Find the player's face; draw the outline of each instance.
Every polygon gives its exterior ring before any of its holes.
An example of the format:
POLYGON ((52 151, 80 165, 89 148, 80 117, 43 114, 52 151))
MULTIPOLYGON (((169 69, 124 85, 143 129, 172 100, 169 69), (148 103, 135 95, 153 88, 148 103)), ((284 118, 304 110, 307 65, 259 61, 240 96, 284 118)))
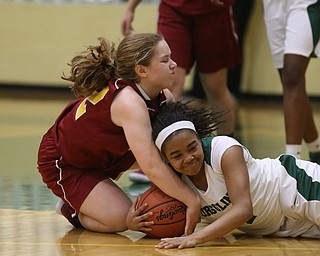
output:
POLYGON ((171 58, 171 51, 166 41, 162 40, 156 46, 154 55, 151 59, 150 65, 146 67, 147 76, 146 80, 150 86, 154 89, 161 90, 165 88, 171 89, 174 81, 175 75, 175 70, 177 65, 171 58))
POLYGON ((179 172, 189 176, 195 176, 203 174, 204 159, 204 155, 201 143, 197 136, 195 132, 189 129, 182 129, 184 130, 179 130, 167 138, 163 145, 162 149, 165 156, 167 160, 177 172, 179 172))

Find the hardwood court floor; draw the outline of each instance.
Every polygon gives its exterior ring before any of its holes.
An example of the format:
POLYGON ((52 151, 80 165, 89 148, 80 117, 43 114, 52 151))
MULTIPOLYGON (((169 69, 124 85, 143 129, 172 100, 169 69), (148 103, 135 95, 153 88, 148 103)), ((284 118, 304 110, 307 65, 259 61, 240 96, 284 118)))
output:
MULTIPOLYGON (((26 97, 12 93, 0 95, 0 255, 88 255, 92 256, 101 255, 184 255, 188 256, 221 255, 227 256, 236 255, 320 255, 320 240, 306 239, 285 239, 250 237, 237 232, 228 235, 221 239, 196 248, 181 250, 174 249, 168 250, 158 250, 153 247, 160 241, 156 239, 146 239, 141 232, 128 231, 118 234, 103 234, 73 229, 64 218, 54 213, 54 207, 57 200, 44 186, 36 169, 37 150, 41 137, 51 125, 58 114, 68 101, 70 97, 53 94, 45 95, 34 95, 32 91, 26 97)), ((250 150, 254 157, 275 157, 283 152, 284 144, 284 131, 282 107, 281 101, 276 101, 260 98, 256 100, 240 100, 238 107, 238 138, 250 150)), ((128 172, 117 182, 131 198, 145 190, 149 186, 141 186, 131 183, 127 178, 128 172)), ((314 110, 318 127, 320 123, 320 106, 319 101, 314 101, 314 110)), ((202 228, 206 223, 202 223, 196 228, 202 228)), ((304 158, 308 157, 303 153, 304 158)))

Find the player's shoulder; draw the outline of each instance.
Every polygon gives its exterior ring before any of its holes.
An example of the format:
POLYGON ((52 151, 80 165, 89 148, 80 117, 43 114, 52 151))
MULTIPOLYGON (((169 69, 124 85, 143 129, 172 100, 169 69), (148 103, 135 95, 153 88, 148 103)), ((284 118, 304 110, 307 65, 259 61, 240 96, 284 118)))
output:
POLYGON ((119 90, 119 91, 115 96, 111 104, 111 112, 112 120, 117 124, 122 123, 121 119, 126 119, 133 116, 137 115, 137 114, 142 112, 143 113, 147 111, 146 104, 139 94, 132 88, 129 86, 119 90))
POLYGON ((238 144, 236 145, 240 144, 238 140, 233 137, 224 135, 216 135, 218 136, 214 136, 214 141, 218 143, 223 143, 238 144))
POLYGON ((127 86, 118 91, 114 97, 113 103, 118 103, 123 106, 128 106, 135 105, 139 103, 143 102, 143 100, 139 94, 130 86, 127 86))

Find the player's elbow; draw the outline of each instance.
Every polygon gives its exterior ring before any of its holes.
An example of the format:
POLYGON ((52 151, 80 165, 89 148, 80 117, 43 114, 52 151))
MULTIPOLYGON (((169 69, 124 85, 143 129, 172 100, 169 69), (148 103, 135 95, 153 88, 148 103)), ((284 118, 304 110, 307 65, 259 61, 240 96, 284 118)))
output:
POLYGON ((250 220, 253 216, 253 207, 251 203, 246 204, 243 208, 242 215, 243 213, 243 219, 246 221, 250 220))

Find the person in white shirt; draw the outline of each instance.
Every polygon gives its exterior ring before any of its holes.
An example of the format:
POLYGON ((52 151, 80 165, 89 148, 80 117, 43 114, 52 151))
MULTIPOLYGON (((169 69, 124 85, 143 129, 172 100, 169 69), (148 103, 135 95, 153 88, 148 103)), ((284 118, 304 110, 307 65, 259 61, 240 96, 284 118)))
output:
POLYGON ((298 159, 292 155, 284 154, 275 159, 266 158, 262 159, 255 159, 246 148, 233 138, 226 136, 214 136, 215 131, 222 121, 223 113, 216 113, 210 108, 195 108, 191 103, 173 102, 161 107, 159 114, 153 123, 153 138, 164 159, 176 172, 201 198, 201 217, 211 223, 202 229, 187 236, 162 239, 157 248, 180 248, 192 247, 218 238, 236 229, 251 235, 260 235, 282 237, 293 237, 320 238, 320 165, 312 162, 298 159))

